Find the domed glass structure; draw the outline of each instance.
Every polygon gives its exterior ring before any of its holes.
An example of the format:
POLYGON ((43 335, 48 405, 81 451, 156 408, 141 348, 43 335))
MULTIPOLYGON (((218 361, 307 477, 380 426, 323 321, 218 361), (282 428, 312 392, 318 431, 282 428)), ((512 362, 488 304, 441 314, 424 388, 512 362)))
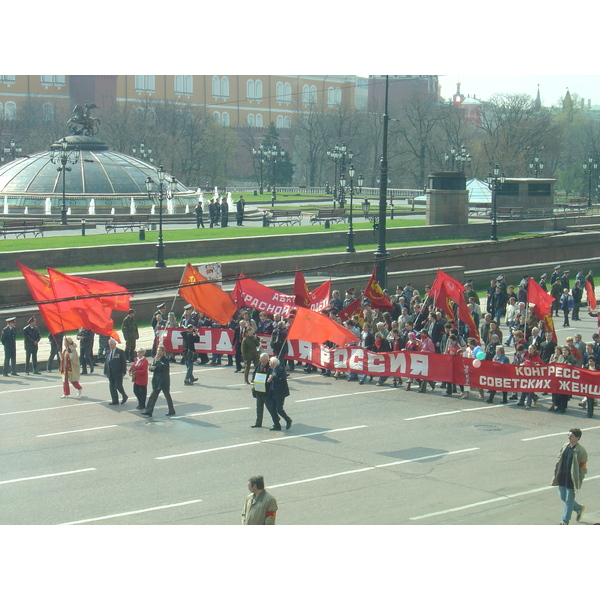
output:
MULTIPOLYGON (((65 138, 68 151, 79 150, 79 158, 75 164, 68 163, 65 184, 66 204, 70 207, 87 207, 93 198, 95 208, 130 208, 133 201, 138 207, 147 207, 153 203, 145 189, 148 176, 158 183, 157 167, 131 156, 109 150, 108 145, 95 137, 82 135, 72 135, 65 138)), ((36 153, 30 156, 18 158, 0 167, 0 205, 3 196, 5 207, 48 207, 48 198, 51 207, 58 207, 62 201, 63 184, 60 160, 52 162, 53 150, 60 149, 60 142, 55 142, 49 151, 36 153)), ((172 196, 173 206, 180 206, 197 203, 197 194, 178 182, 172 196)), ((164 188, 165 199, 169 186, 165 184, 170 178, 167 173, 164 188)))

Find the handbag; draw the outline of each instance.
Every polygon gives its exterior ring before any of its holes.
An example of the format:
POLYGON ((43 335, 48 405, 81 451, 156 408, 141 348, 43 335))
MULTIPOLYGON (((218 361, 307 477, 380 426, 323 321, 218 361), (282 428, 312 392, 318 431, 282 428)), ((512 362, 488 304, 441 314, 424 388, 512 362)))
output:
POLYGON ((254 391, 267 394, 266 385, 267 373, 256 373, 253 380, 254 391))

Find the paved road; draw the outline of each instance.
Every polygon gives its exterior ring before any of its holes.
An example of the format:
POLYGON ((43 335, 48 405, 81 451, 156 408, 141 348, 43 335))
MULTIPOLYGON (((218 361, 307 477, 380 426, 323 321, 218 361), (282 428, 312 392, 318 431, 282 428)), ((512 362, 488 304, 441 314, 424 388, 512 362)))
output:
MULTIPOLYGON (((577 426, 584 431, 582 442, 589 452, 589 476, 578 499, 588 505, 582 524, 600 522, 600 510, 593 500, 600 496, 600 423, 587 418, 574 399, 564 417, 547 411, 548 397, 542 397, 536 410, 527 411, 513 405, 488 405, 478 400, 446 399, 440 390, 425 394, 356 383, 295 371, 290 380, 291 395, 285 406, 294 423, 289 431, 270 432, 267 418, 262 429, 250 429, 255 417, 250 388, 232 366, 198 367, 196 387, 183 387, 184 366, 172 364, 172 388, 177 417, 166 418, 166 405, 161 396, 151 421, 139 415, 134 397, 124 405, 108 406, 108 382, 98 372, 82 377, 83 398, 62 399, 58 373, 0 379, 0 524, 238 524, 248 475, 262 474, 279 503, 279 524, 559 524, 562 507, 555 489, 548 487, 557 452, 566 439, 567 428, 577 426)), ((586 315, 578 328, 587 340, 594 328, 594 321, 586 315)), ((559 330, 560 339, 573 331, 559 330)))

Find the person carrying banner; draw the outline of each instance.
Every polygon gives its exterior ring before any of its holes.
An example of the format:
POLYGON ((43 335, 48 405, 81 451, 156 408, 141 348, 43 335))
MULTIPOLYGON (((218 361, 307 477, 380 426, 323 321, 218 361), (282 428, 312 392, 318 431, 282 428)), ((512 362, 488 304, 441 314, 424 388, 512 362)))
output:
POLYGON ((277 422, 271 411, 267 385, 267 377, 269 369, 269 355, 266 353, 262 353, 259 358, 259 364, 255 367, 252 380, 253 387, 252 394, 256 401, 256 419, 255 424, 250 427, 255 428, 261 428, 263 419, 264 407, 266 406, 273 419, 274 426, 276 426, 277 422))

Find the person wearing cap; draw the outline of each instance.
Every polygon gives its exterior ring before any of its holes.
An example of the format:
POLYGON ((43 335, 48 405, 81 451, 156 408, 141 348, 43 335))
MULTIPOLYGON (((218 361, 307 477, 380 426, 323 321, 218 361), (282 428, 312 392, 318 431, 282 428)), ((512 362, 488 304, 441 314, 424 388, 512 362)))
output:
POLYGON ((242 226, 243 224, 245 205, 245 200, 241 194, 240 197, 236 203, 236 221, 238 226, 242 226))
POLYGON ((62 349, 64 336, 64 332, 59 332, 55 334, 49 333, 48 338, 50 345, 50 354, 48 358, 46 368, 48 372, 52 372, 54 364, 54 358, 56 357, 59 364, 60 364, 60 357, 62 349))
POLYGON ((581 489, 583 481, 587 473, 587 467, 588 453, 579 442, 583 433, 577 428, 571 428, 568 433, 568 441, 561 449, 554 471, 554 475, 551 485, 558 486, 560 499, 564 502, 564 510, 561 525, 568 525, 574 510, 576 514, 576 520, 580 522, 585 506, 575 501, 575 491, 581 489))
POLYGON ((36 318, 33 316, 29 318, 27 325, 23 330, 24 340, 24 345, 26 356, 26 365, 25 370, 26 374, 29 374, 30 368, 30 363, 31 363, 33 374, 40 374, 37 368, 37 355, 39 342, 41 338, 40 332, 36 324, 36 318))
POLYGON ((63 382, 63 393, 62 398, 66 398, 70 396, 70 382, 77 391, 76 397, 81 398, 82 387, 79 382, 80 374, 80 362, 77 350, 77 345, 71 337, 64 337, 64 348, 61 355, 60 364, 60 370, 63 382))
POLYGON ((542 289, 547 292, 548 291, 546 282, 547 274, 545 273, 541 275, 540 279, 539 284, 542 289))
POLYGON ((221 223, 221 227, 228 227, 228 217, 229 207, 227 202, 227 198, 224 196, 221 201, 220 214, 221 223))
POLYGON ((127 362, 133 362, 135 355, 135 348, 139 335, 138 326, 135 317, 135 310, 130 309, 127 315, 123 320, 121 328, 126 345, 125 350, 125 354, 127 362))
POLYGON ((9 369, 11 369, 11 374, 17 376, 16 367, 16 326, 16 317, 10 317, 6 319, 6 325, 2 331, 0 340, 4 348, 4 359, 3 376, 8 377, 9 375, 9 369))
POLYGON ((109 383, 109 389, 111 397, 111 405, 115 405, 119 404, 119 392, 122 396, 122 405, 127 401, 128 397, 123 388, 123 379, 127 371, 127 362, 125 356, 125 352, 121 349, 117 347, 117 342, 112 337, 109 341, 109 350, 104 368, 104 374, 108 377, 109 383))
POLYGON ((569 280, 569 275, 570 271, 568 270, 564 270, 562 276, 560 280, 562 289, 566 289, 564 288, 571 289, 570 283, 569 280))
POLYGON ((145 356, 145 348, 139 347, 136 351, 137 356, 129 369, 129 372, 132 378, 134 393, 138 401, 137 409, 145 409, 147 396, 148 374, 149 363, 145 356))
POLYGON ((154 330, 156 329, 157 317, 159 315, 161 316, 163 321, 166 320, 166 303, 162 303, 158 305, 157 304, 157 309, 153 314, 151 322, 151 326, 154 330))
POLYGON ((78 330, 77 339, 79 340, 81 353, 80 359, 81 367, 81 373, 87 376, 87 367, 89 365, 90 373, 94 373, 93 346, 95 334, 93 330, 82 327, 78 330))
POLYGON ((583 297, 583 289, 581 285, 580 280, 576 280, 574 286, 571 291, 571 293, 573 300, 573 304, 572 321, 581 321, 579 316, 579 312, 583 297))
POLYGON ((551 285, 555 283, 556 280, 560 281, 561 278, 560 273, 561 265, 557 265, 554 269, 553 273, 551 275, 550 283, 551 285))

